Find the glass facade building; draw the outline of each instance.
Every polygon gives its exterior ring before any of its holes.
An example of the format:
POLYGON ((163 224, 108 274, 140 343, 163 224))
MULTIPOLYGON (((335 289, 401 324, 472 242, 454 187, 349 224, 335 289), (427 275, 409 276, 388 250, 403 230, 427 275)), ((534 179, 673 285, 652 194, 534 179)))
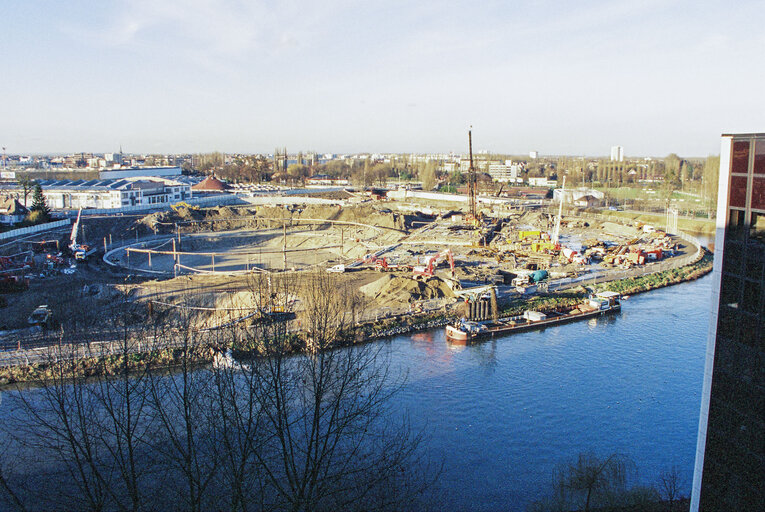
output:
POLYGON ((765 134, 731 134, 722 136, 712 301, 695 468, 691 501, 691 511, 765 510, 765 498, 763 492, 765 477, 765 275, 765 134))

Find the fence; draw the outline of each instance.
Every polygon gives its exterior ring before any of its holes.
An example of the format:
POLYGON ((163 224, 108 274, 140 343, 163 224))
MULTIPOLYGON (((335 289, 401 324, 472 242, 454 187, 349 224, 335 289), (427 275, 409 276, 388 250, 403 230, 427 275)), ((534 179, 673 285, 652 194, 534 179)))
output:
POLYGON ((72 220, 67 218, 62 220, 17 229, 1 233, 0 234, 0 240, 12 238, 24 235, 48 230, 70 225, 72 220))

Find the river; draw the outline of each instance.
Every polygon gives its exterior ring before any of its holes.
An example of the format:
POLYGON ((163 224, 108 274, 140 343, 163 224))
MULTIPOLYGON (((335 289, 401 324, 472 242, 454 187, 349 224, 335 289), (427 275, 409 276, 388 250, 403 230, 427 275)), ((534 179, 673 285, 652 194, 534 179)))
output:
POLYGON ((588 450, 606 456, 616 451, 630 456, 637 465, 639 482, 653 484, 661 471, 678 466, 684 494, 690 493, 699 412, 710 301, 711 276, 629 298, 618 315, 525 333, 458 348, 446 344, 443 329, 392 338, 385 347, 394 366, 407 372, 407 382, 397 399, 397 407, 407 412, 414 427, 429 433, 428 458, 444 462, 442 493, 451 510, 524 510, 527 504, 550 492, 554 464, 588 450))
MULTIPOLYGON (((659 473, 675 465, 679 468, 683 493, 690 493, 699 412, 712 277, 707 276, 699 280, 641 294, 624 301, 620 314, 484 341, 468 347, 453 347, 446 343, 443 328, 376 342, 388 357, 394 374, 404 371, 407 380, 393 402, 397 412, 407 414, 413 427, 426 434, 425 457, 443 465, 439 492, 448 510, 524 510, 529 503, 551 492, 551 474, 555 465, 588 450, 602 456, 617 452, 631 456, 639 470, 639 483, 655 483, 659 473)), ((1 400, 0 419, 7 420, 13 415, 12 400, 1 400)))

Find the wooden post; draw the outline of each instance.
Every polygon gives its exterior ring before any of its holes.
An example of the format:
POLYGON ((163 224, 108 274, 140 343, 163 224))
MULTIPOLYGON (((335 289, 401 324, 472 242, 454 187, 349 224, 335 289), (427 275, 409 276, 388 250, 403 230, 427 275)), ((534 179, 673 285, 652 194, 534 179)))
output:
POLYGON ((177 263, 176 244, 176 243, 175 239, 172 240, 173 259, 174 267, 177 263))
POLYGON ((215 255, 213 252, 211 255, 212 269, 212 271, 215 272, 215 255))
POLYGON ((286 245, 286 222, 283 222, 283 270, 286 270, 287 266, 286 245))
POLYGON ((105 236, 103 240, 104 244, 104 252, 106 253, 108 250, 107 244, 107 240, 105 236))
POLYGON ((151 250, 148 250, 147 254, 148 256, 148 264, 149 268, 152 268, 151 255, 151 250))

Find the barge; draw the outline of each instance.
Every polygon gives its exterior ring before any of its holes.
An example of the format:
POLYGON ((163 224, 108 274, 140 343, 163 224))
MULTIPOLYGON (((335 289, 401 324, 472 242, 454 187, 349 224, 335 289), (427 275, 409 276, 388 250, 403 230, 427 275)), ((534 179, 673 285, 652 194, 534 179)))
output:
POLYGON ((620 311, 621 307, 619 294, 615 292, 601 292, 594 295, 586 301, 563 310, 544 313, 537 311, 527 311, 522 315, 495 320, 477 321, 459 320, 461 321, 446 326, 446 340, 455 344, 465 344, 480 339, 509 335, 518 332, 556 325, 576 320, 595 317, 620 311))

